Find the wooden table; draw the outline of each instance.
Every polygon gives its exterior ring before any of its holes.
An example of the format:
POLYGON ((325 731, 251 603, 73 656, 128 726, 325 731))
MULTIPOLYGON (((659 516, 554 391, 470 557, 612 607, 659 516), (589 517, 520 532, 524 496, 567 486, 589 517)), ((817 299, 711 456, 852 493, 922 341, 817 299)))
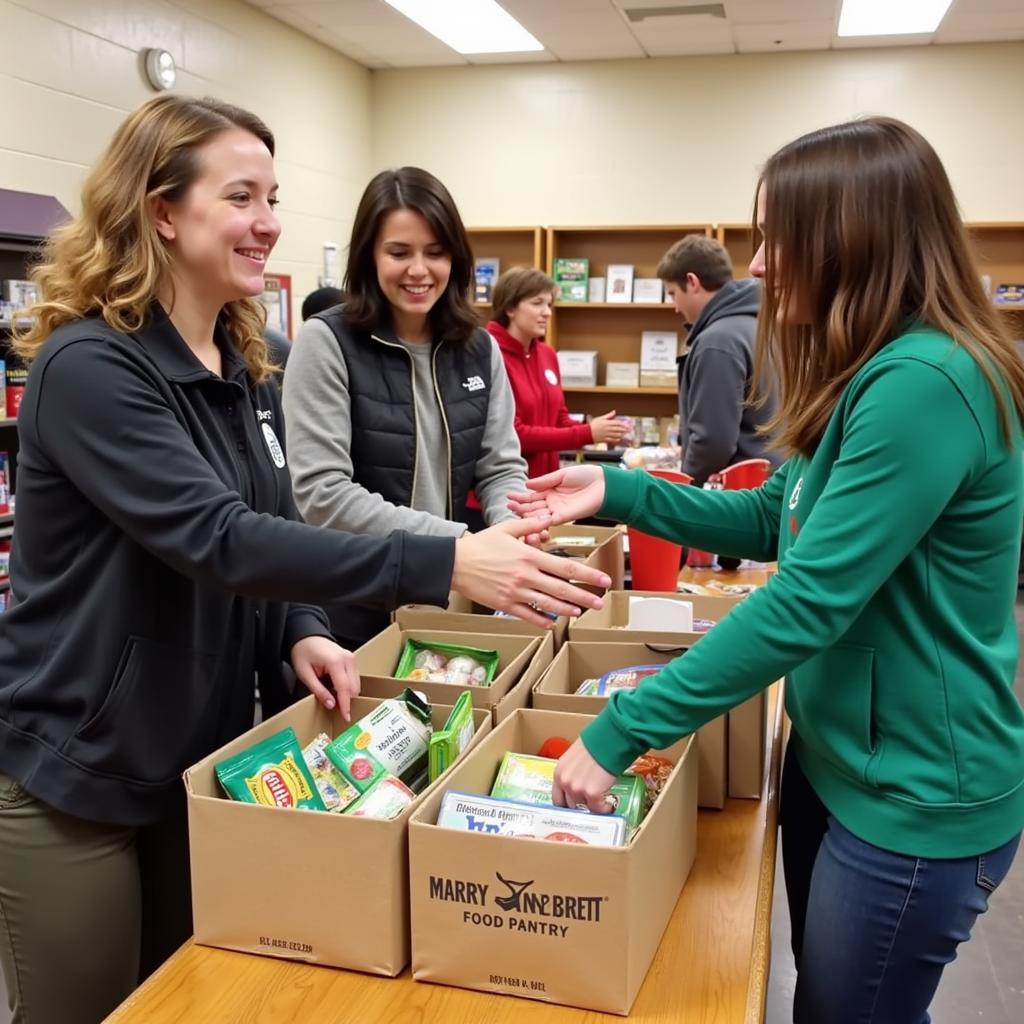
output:
MULTIPOLYGON (((628 1020, 645 1024, 759 1024, 763 1022, 770 957, 770 930, 775 870, 778 801, 784 717, 778 685, 769 692, 769 767, 762 801, 728 799, 722 811, 699 811, 697 858, 628 1020)), ((391 979, 204 947, 188 942, 108 1018, 108 1024, 454 1024, 593 1024, 622 1017, 509 997, 414 982, 409 971, 391 979)), ((744 574, 716 573, 715 579, 744 582, 744 574)), ((701 579, 703 575, 689 571, 686 578, 701 579)), ((301 872, 296 872, 295 885, 303 884, 301 872)))

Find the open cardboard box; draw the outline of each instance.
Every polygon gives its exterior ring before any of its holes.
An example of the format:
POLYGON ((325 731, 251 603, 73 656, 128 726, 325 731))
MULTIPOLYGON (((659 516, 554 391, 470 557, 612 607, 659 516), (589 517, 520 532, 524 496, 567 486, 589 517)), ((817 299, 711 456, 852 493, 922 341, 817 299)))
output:
MULTIPOLYGON (((622 590, 625 577, 624 530, 617 527, 578 525, 574 523, 550 527, 549 540, 544 546, 545 550, 561 548, 573 556, 581 557, 585 565, 606 573, 612 579, 610 590, 622 590), (593 538, 596 543, 588 545, 564 544, 566 538, 570 540, 581 538, 593 538)), ((584 585, 584 589, 601 594, 605 591, 584 585)))
POLYGON ((440 828, 435 824, 445 790, 488 794, 505 751, 533 753, 553 734, 575 740, 589 716, 520 709, 495 729, 445 775, 444 783, 420 804, 410 822, 410 880, 414 979, 441 983, 627 1015, 649 968, 694 859, 696 840, 696 751, 690 737, 661 753, 677 762, 670 779, 628 846, 615 848, 514 838, 440 828))
MULTIPOLYGON (((360 675, 362 692, 367 695, 379 697, 396 696, 411 684, 433 703, 452 705, 464 688, 472 691, 474 707, 494 708, 505 698, 528 671, 534 679, 550 660, 552 648, 550 639, 543 644, 541 636, 489 633, 445 632, 439 629, 404 629, 395 622, 354 651, 356 667, 360 675), (393 674, 407 639, 462 645, 497 651, 499 656, 498 671, 489 686, 459 686, 453 684, 417 681, 413 684, 408 680, 396 678, 393 674)), ((516 695, 525 705, 529 695, 516 695)))
MULTIPOLYGON (((683 653, 673 645, 664 650, 653 649, 641 643, 584 643, 570 640, 558 653, 547 670, 534 687, 532 698, 533 708, 596 715, 607 705, 607 697, 578 695, 575 691, 585 679, 596 678, 613 669, 645 664, 667 664, 683 653)), ((727 791, 727 722, 724 714, 702 727, 696 734, 699 749, 698 804, 702 807, 719 809, 723 807, 727 791)))
MULTIPOLYGON (((345 724, 337 712, 328 712, 310 695, 205 758, 184 773, 188 808, 195 940, 200 944, 393 976, 407 965, 410 953, 407 828, 412 811, 439 786, 446 786, 447 772, 417 797, 414 805, 392 820, 353 818, 334 813, 273 808, 234 801, 224 795, 215 776, 214 765, 290 725, 303 746, 321 732, 337 735, 345 724)), ((487 708, 474 710, 476 732, 470 750, 491 730, 491 714, 487 708)), ((379 705, 380 699, 357 697, 352 704, 352 721, 357 721, 379 705)), ((442 728, 452 708, 436 705, 433 709, 433 727, 442 728)))
POLYGON ((628 629, 630 597, 650 597, 693 604, 693 617, 707 619, 717 623, 744 599, 739 597, 710 597, 677 593, 650 591, 616 590, 605 593, 602 609, 587 609, 580 617, 569 624, 569 639, 573 641, 643 643, 661 644, 675 643, 681 646, 690 646, 704 636, 703 632, 628 629))

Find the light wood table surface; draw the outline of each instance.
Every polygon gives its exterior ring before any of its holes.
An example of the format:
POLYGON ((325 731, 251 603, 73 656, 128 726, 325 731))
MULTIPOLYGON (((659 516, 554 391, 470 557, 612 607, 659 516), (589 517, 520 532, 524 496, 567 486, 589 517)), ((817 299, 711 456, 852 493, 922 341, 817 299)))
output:
MULTIPOLYGON (((765 792, 762 801, 728 799, 723 810, 699 810, 696 860, 628 1020, 645 1024, 758 1024, 763 1021, 770 959, 770 929, 775 869, 778 801, 784 718, 778 684, 769 691, 769 749, 765 792)), ((622 1017, 516 998, 414 982, 408 969, 400 977, 392 979, 198 946, 189 941, 108 1018, 107 1024, 510 1024, 594 1024, 622 1017)), ((715 573, 723 582, 750 579, 745 573, 715 573)), ((304 873, 297 869, 292 882, 301 888, 304 873)), ((315 891, 306 895, 315 913, 315 891)), ((318 884, 330 884, 327 873, 318 884)))

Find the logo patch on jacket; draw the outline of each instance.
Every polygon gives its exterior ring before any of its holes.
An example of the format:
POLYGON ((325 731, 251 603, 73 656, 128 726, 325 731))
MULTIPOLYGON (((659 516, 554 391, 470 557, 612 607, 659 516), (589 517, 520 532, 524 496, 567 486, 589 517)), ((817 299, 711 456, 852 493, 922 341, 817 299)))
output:
POLYGON ((486 385, 481 377, 477 375, 473 375, 463 382, 461 386, 471 392, 473 392, 485 389, 486 385))
POLYGON ((796 510, 802 489, 803 479, 801 476, 798 480, 792 492, 788 505, 789 510, 796 510))
POLYGON ((544 371, 544 375, 549 384, 553 386, 557 386, 558 380, 557 376, 551 368, 549 368, 544 371))
POLYGON ((282 447, 272 427, 266 422, 262 422, 261 426, 264 437, 273 462, 276 468, 281 469, 285 467, 286 463, 284 452, 282 447))

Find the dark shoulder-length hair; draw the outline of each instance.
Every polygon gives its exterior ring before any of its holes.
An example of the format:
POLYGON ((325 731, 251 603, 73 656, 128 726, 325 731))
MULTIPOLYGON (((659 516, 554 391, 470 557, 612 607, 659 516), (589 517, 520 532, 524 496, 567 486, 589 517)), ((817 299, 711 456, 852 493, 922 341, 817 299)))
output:
POLYGON ((346 294, 345 317, 356 331, 368 331, 391 322, 391 308, 379 285, 374 253, 379 230, 384 219, 392 211, 406 209, 419 213, 429 224, 437 240, 451 259, 451 275, 447 286, 429 313, 428 318, 435 339, 462 342, 467 342, 479 326, 479 320, 470 302, 473 273, 473 258, 468 236, 455 203, 445 185, 427 170, 407 166, 378 173, 368 184, 360 201, 354 220, 343 287, 346 294))
POLYGON ((981 285, 980 274, 946 171, 932 146, 911 126, 888 117, 870 117, 814 131, 786 145, 766 162, 760 184, 764 191, 765 286, 758 323, 757 381, 769 364, 775 372, 781 395, 777 413, 766 429, 776 431, 781 448, 809 455, 815 450, 844 389, 861 367, 912 322, 924 323, 948 335, 976 360, 994 392, 1007 440, 1024 415, 1024 364, 1008 331, 981 285))

